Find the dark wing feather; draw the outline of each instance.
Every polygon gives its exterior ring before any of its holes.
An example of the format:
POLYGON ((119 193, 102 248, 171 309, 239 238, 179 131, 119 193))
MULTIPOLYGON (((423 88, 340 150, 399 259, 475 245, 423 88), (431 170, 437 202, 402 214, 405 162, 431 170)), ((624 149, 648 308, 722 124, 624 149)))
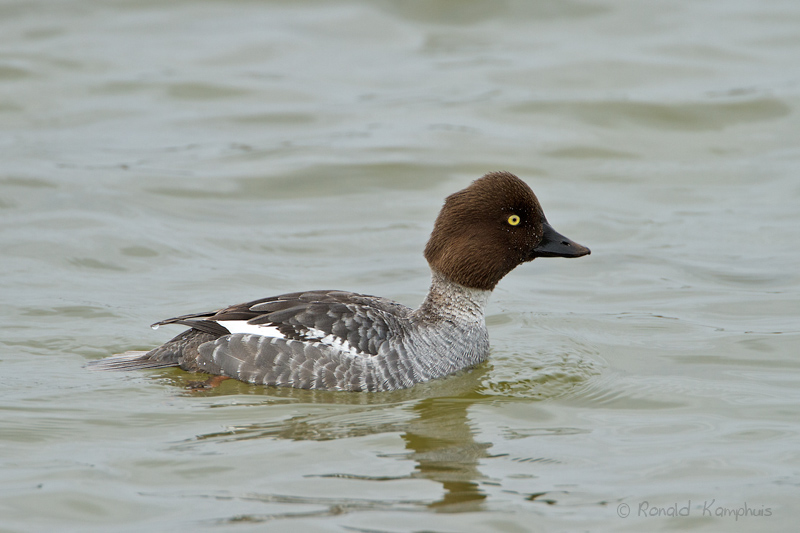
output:
POLYGON ((153 324, 150 326, 156 328, 163 325, 174 324, 184 325, 203 332, 218 336, 226 335, 230 333, 228 330, 218 323, 209 319, 215 315, 219 311, 213 311, 209 312, 188 314, 160 321, 153 324))
POLYGON ((217 336, 229 335, 230 331, 220 324, 214 321, 208 320, 175 320, 173 319, 166 323, 185 325, 202 332, 217 336))

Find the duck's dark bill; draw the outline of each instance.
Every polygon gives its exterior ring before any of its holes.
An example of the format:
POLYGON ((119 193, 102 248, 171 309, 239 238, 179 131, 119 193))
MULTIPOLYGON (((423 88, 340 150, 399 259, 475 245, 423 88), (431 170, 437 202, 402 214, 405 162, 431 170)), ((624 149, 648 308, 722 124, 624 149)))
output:
POLYGON ((544 234, 541 243, 532 250, 531 258, 542 257, 560 257, 573 258, 591 254, 590 249, 575 242, 557 232, 549 223, 543 222, 544 234))

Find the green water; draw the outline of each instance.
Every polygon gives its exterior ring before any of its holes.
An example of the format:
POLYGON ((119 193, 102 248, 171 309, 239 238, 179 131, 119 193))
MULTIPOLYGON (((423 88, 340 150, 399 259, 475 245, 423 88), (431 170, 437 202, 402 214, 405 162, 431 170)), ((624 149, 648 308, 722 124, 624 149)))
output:
POLYGON ((800 517, 800 119, 800 3, 788 1, 664 2, 327 2, 103 1, 0 3, 0 531, 341 531, 345 532, 710 531, 791 531, 800 517), (176 370, 94 374, 82 368, 87 360, 161 344, 180 330, 147 328, 160 319, 295 290, 335 288, 382 295, 416 307, 428 287, 429 273, 421 253, 443 198, 487 171, 510 170, 531 184, 555 228, 593 250, 591 256, 575 260, 542 259, 520 267, 501 282, 488 307, 491 360, 471 372, 394 394, 347 394, 271 389, 227 381, 213 391, 192 392, 193 375, 176 370))

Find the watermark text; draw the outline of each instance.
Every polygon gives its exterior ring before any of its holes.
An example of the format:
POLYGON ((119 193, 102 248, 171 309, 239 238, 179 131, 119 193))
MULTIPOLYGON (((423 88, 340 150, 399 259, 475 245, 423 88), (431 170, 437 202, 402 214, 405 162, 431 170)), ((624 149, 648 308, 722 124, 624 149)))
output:
POLYGON ((772 508, 764 505, 756 505, 745 503, 733 505, 718 503, 715 498, 701 502, 688 500, 684 502, 674 502, 666 504, 660 504, 646 500, 630 504, 621 502, 617 507, 617 515, 622 518, 633 516, 639 518, 672 517, 684 517, 695 516, 731 518, 735 521, 742 519, 766 517, 772 516, 773 512, 772 508))

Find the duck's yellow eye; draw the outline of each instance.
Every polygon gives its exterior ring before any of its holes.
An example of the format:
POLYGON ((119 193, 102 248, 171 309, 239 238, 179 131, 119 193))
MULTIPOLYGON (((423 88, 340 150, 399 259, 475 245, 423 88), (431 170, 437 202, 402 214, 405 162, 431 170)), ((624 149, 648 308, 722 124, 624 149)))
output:
POLYGON ((515 226, 519 224, 521 220, 519 216, 517 215, 511 215, 507 220, 507 221, 510 225, 515 226))

